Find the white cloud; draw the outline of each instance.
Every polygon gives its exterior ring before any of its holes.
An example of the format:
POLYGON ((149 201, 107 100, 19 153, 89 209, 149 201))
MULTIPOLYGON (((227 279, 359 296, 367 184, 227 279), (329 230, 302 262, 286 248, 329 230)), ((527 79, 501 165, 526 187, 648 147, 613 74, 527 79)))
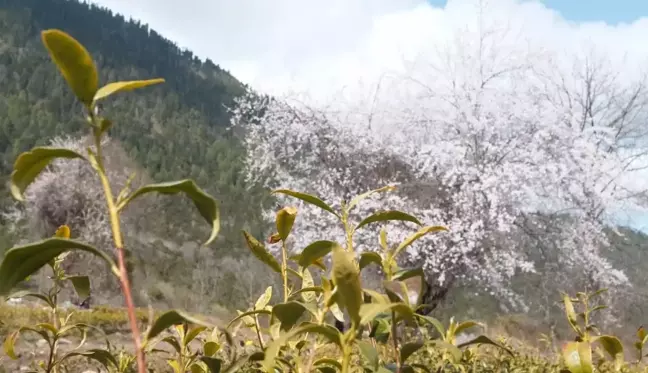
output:
MULTIPOLYGON (((307 89, 313 93, 330 92, 345 84, 363 77, 375 78, 387 69, 402 69, 403 58, 429 52, 436 45, 448 40, 456 31, 466 27, 474 29, 479 26, 479 0, 449 0, 445 8, 435 8, 423 0, 235 0, 93 0, 99 4, 149 24, 153 28, 202 57, 209 57, 230 71, 241 80, 274 93, 283 92, 290 88, 307 89)), ((630 24, 611 26, 604 23, 571 23, 537 1, 491 0, 482 2, 486 7, 486 18, 499 25, 509 22, 518 40, 530 38, 553 51, 571 51, 592 43, 603 53, 615 58, 625 55, 637 67, 648 55, 648 45, 643 40, 648 31, 648 19, 642 19, 630 24)))

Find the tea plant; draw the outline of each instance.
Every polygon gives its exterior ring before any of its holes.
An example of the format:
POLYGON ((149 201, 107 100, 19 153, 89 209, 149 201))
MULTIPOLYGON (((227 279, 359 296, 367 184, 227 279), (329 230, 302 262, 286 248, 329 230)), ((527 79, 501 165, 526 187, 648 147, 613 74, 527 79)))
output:
MULTIPOLYGON (((0 268, 0 295, 6 296, 17 284, 63 254, 73 250, 79 250, 91 253, 103 259, 120 282, 126 304, 135 350, 135 354, 139 373, 146 372, 145 356, 136 319, 130 284, 125 261, 125 248, 121 231, 120 214, 135 199, 149 193, 173 194, 182 193, 191 199, 203 217, 212 227, 211 235, 204 245, 211 243, 219 232, 219 213, 217 201, 202 190, 191 180, 185 180, 148 185, 134 191, 130 191, 130 179, 122 190, 115 196, 103 164, 102 138, 114 123, 103 117, 98 109, 97 103, 115 94, 162 83, 162 79, 108 83, 100 88, 97 69, 88 51, 74 38, 59 30, 47 30, 42 32, 42 40, 49 54, 78 100, 83 104, 89 131, 94 141, 94 148, 89 147, 85 156, 69 149, 50 147, 37 147, 20 155, 15 162, 10 182, 11 195, 20 202, 24 200, 23 193, 45 168, 55 159, 78 159, 89 162, 100 180, 104 190, 117 263, 107 254, 87 244, 63 237, 57 237, 10 249, 6 253, 0 268)), ((58 328, 50 328, 54 335, 59 332, 58 328)), ((53 364, 48 364, 45 369, 51 371, 53 364)), ((83 280, 85 286, 90 282, 83 280)))

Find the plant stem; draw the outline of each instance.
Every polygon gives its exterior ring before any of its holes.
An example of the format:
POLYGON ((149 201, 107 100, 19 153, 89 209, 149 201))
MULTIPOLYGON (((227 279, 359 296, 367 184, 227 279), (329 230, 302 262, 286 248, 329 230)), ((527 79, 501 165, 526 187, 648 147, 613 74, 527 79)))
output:
POLYGON ((95 136, 96 155, 96 159, 98 171, 103 187, 109 213, 112 232, 118 261, 119 277, 126 304, 128 316, 134 344, 136 357, 138 368, 138 373, 146 373, 146 362, 140 339, 140 333, 137 322, 130 284, 126 267, 123 242, 118 211, 116 207, 111 187, 103 165, 103 161, 99 136, 95 136))
POLYGON ((397 363, 397 368, 396 373, 400 373, 401 369, 400 354, 399 355, 398 344, 397 328, 396 321, 396 315, 395 311, 392 310, 392 323, 391 327, 392 331, 392 339, 395 357, 396 365, 397 363))
POLYGON ((255 327, 259 343, 262 350, 264 350, 265 349, 264 344, 264 342, 260 332, 260 328, 259 324, 258 317, 257 315, 254 316, 255 320, 255 327))
POLYGON ((282 271, 283 285, 284 299, 284 303, 289 301, 288 300, 288 286, 287 277, 288 279, 287 272, 287 260, 286 245, 284 241, 282 239, 282 271))

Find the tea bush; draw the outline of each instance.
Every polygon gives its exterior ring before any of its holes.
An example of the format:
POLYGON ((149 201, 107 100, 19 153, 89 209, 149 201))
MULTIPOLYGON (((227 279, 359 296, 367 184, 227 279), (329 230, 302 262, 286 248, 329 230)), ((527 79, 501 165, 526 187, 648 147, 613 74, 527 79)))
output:
POLYGON ((276 212, 276 232, 267 239, 267 245, 280 245, 280 259, 274 257, 263 242, 244 230, 242 236, 252 254, 278 277, 280 286, 276 294, 270 285, 248 309, 242 311, 224 327, 177 310, 157 313, 135 310, 125 258, 127 249, 122 241, 120 215, 131 201, 147 193, 173 194, 182 193, 191 199, 201 215, 211 226, 211 234, 205 244, 211 243, 220 231, 218 202, 189 180, 146 185, 134 191, 127 185, 115 196, 103 164, 102 138, 113 124, 97 110, 97 102, 111 95, 160 83, 161 79, 109 83, 100 89, 95 64, 85 48, 69 35, 59 30, 47 30, 42 33, 43 42, 70 87, 84 107, 89 130, 95 141, 85 154, 64 148, 39 147, 18 156, 11 177, 11 192, 15 199, 22 201, 25 190, 54 159, 74 159, 90 163, 102 184, 115 254, 109 255, 79 240, 72 239, 70 227, 63 224, 52 238, 8 249, 0 266, 0 295, 10 298, 33 298, 46 307, 28 312, 0 308, 3 316, 0 325, 7 333, 3 350, 9 359, 19 359, 21 339, 31 335, 42 340, 40 354, 34 354, 30 368, 34 372, 57 372, 80 371, 82 366, 97 364, 110 372, 143 372, 170 369, 174 372, 204 373, 265 371, 270 372, 488 372, 628 372, 645 370, 642 361, 648 332, 639 327, 635 341, 636 358, 630 362, 618 337, 601 333, 594 322, 594 316, 606 307, 596 301, 604 291, 563 296, 565 315, 574 333, 574 340, 565 344, 557 357, 523 352, 505 339, 474 333, 484 326, 477 321, 452 319, 445 324, 423 312, 422 296, 427 285, 422 268, 400 268, 398 258, 412 244, 426 235, 442 234, 449 229, 441 226, 424 226, 415 216, 396 210, 377 211, 354 223, 349 213, 371 195, 393 191, 394 187, 388 186, 356 196, 336 210, 316 196, 284 189, 274 191, 317 207, 334 217, 345 232, 344 243, 322 238, 308 245, 296 255, 289 255, 288 245, 299 211, 290 205, 276 212), (59 293, 70 285, 81 300, 89 299, 92 284, 88 276, 67 273, 61 265, 68 254, 75 251, 89 253, 102 259, 120 283, 126 306, 125 313, 101 309, 74 312, 59 305, 59 293), (390 242, 384 227, 377 238, 381 251, 356 254, 353 236, 365 227, 395 221, 410 224, 415 230, 401 242, 390 242), (12 291, 23 281, 44 267, 50 270, 51 287, 43 292, 12 291), (132 351, 117 350, 103 332, 120 328, 127 323, 132 335, 132 351), (363 287, 361 272, 374 265, 383 276, 380 291, 363 287), (80 338, 78 345, 62 344, 71 335, 80 338))

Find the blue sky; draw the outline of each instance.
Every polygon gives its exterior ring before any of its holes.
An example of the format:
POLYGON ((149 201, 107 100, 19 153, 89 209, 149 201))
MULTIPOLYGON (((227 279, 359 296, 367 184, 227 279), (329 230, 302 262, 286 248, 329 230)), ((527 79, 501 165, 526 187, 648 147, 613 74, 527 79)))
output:
MULTIPOLYGON (((546 6, 561 13, 565 18, 571 21, 603 21, 610 24, 629 23, 641 17, 648 17, 648 0, 541 0, 546 6)), ((448 0, 429 0, 430 3, 436 6, 444 6, 448 0)))

